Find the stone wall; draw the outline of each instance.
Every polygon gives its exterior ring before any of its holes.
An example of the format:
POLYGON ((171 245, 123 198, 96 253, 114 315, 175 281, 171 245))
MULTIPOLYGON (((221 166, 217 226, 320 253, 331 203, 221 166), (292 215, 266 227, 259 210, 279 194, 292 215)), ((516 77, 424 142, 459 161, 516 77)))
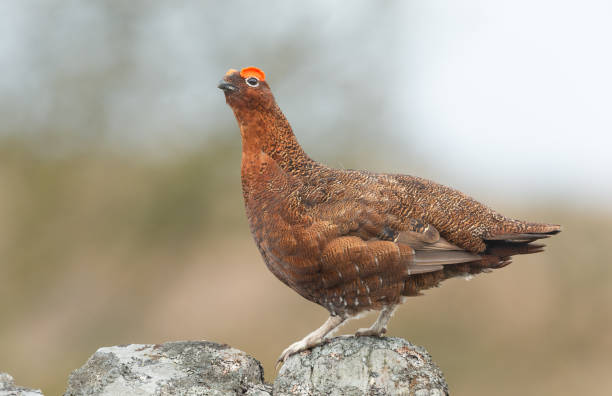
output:
MULTIPOLYGON (((363 337, 343 336, 331 339, 322 345, 290 357, 281 368, 273 384, 265 384, 262 365, 246 353, 226 345, 203 341, 172 342, 154 345, 141 345, 137 344, 100 348, 85 364, 70 375, 65 396, 96 395, 245 395, 249 396, 286 395, 388 395, 440 396, 448 395, 448 388, 442 373, 425 349, 399 338, 385 337, 363 337)), ((0 373, 0 396, 24 396, 43 395, 39 392, 16 386, 9 375, 0 373)))

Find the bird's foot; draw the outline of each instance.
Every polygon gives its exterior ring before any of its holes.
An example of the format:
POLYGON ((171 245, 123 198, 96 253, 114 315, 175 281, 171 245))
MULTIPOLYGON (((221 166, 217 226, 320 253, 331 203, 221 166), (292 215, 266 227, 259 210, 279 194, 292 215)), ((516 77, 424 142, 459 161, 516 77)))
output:
POLYGON ((278 370, 288 357, 294 354, 321 344, 327 334, 344 322, 346 318, 332 314, 322 326, 309 334, 301 340, 292 344, 287 348, 283 352, 276 362, 276 370, 278 370))
POLYGON ((292 344, 284 350, 278 359, 277 359, 275 367, 277 371, 284 363, 288 357, 296 353, 298 353, 311 348, 315 346, 320 345, 323 341, 323 337, 309 337, 310 335, 299 341, 292 344))
POLYGON ((374 325, 368 328, 361 328, 356 331, 355 336, 359 337, 360 336, 375 336, 379 337, 386 333, 387 330, 386 327, 379 327, 374 325))
POLYGON ((360 328, 355 334, 355 336, 375 336, 379 337, 386 333, 387 329, 387 324, 393 313, 398 305, 386 305, 381 311, 376 321, 368 328, 360 328))

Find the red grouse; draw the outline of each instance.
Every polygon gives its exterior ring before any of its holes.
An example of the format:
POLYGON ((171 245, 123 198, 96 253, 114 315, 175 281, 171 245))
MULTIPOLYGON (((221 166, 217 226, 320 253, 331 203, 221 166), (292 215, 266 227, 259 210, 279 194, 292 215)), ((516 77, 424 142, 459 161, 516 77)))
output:
POLYGON ((505 217, 458 191, 431 181, 407 175, 378 174, 365 171, 332 169, 311 159, 300 146, 289 123, 278 106, 261 70, 248 66, 240 71, 230 69, 219 84, 238 122, 242 139, 242 186, 248 220, 256 243, 270 271, 283 282, 305 298, 326 308, 331 316, 321 327, 286 349, 278 359, 281 363, 290 355, 319 344, 328 333, 345 321, 364 311, 379 310, 379 317, 370 328, 358 330, 357 335, 382 335, 395 308, 409 296, 414 296, 447 278, 478 273, 508 265, 512 255, 539 252, 543 246, 530 243, 560 232, 560 226, 522 221, 505 217))

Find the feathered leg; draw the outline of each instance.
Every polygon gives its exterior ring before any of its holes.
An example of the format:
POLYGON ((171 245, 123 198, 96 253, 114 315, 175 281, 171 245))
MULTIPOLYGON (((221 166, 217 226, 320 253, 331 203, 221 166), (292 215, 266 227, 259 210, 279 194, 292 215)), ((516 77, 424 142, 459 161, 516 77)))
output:
POLYGON ((389 305, 384 307, 383 307, 376 321, 368 328, 359 328, 355 334, 357 336, 380 336, 385 333, 386 333, 387 329, 386 327, 397 306, 398 305, 389 305))

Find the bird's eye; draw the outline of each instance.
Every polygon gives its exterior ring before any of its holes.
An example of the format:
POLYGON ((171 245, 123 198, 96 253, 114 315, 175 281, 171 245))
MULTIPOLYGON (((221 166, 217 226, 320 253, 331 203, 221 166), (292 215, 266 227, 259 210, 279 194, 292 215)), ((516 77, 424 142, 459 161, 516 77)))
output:
POLYGON ((252 87, 257 87, 259 84, 259 80, 255 77, 250 77, 245 80, 247 84, 248 85, 252 87))

